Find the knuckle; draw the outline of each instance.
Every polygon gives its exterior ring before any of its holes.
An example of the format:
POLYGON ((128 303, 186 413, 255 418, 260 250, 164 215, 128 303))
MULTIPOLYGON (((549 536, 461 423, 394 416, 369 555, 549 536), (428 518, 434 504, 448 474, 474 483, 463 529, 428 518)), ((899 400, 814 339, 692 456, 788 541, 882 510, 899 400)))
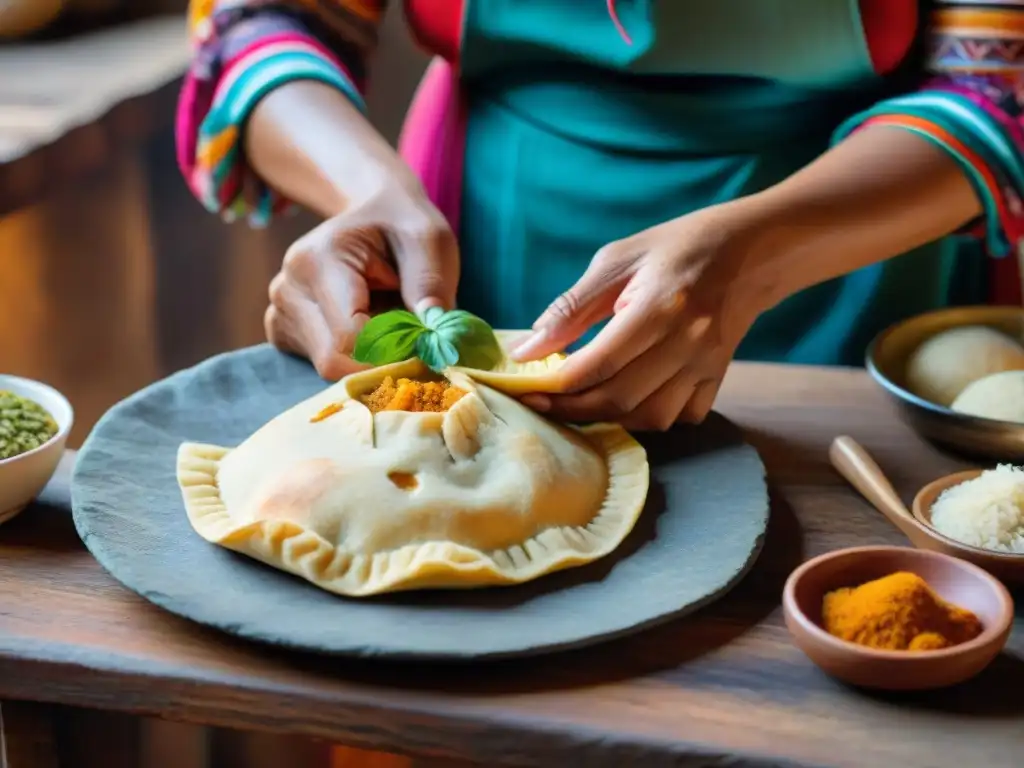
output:
POLYGON ((387 240, 379 226, 361 226, 356 228, 346 229, 340 229, 332 236, 331 245, 333 250, 341 260, 359 269, 363 268, 371 259, 384 257, 388 249, 387 240))
POLYGON ((657 413, 650 413, 638 414, 635 418, 631 420, 630 426, 638 431, 655 432, 665 432, 671 429, 675 423, 675 419, 664 413, 659 412, 657 413))
POLYGON ((264 315, 264 330, 267 341, 276 348, 283 351, 292 351, 292 347, 288 335, 284 332, 281 313, 274 307, 270 305, 267 309, 264 315))
POLYGON ((603 246, 596 251, 593 257, 592 261, 598 264, 607 264, 618 260, 623 252, 624 248, 622 241, 614 241, 603 246))
POLYGON ((685 292, 666 285, 663 290, 658 291, 650 299, 647 307, 648 315, 654 321, 663 321, 674 318, 678 315, 685 303, 685 292))
POLYGON ((564 321, 574 317, 581 307, 581 303, 579 297, 571 290, 563 293, 556 298, 551 304, 548 310, 549 314, 555 319, 564 321))
POLYGON ((451 254, 457 253, 457 248, 455 235, 445 222, 427 221, 411 225, 403 229, 400 242, 410 245, 412 254, 421 254, 432 258, 444 260, 451 254))
POLYGON ((319 358, 314 365, 319 375, 326 381, 334 381, 342 378, 344 372, 333 357, 319 358))
POLYGON ((671 429, 675 424, 677 420, 677 416, 665 411, 661 411, 651 416, 650 420, 652 429, 661 432, 665 432, 671 429))
MULTIPOLYGON (((572 391, 581 391, 597 387, 602 384, 611 380, 618 372, 618 368, 610 358, 601 357, 571 377, 568 383, 572 391)), ((606 398, 610 396, 603 394, 606 398)))
POLYGON ((264 313, 263 322, 264 330, 266 338, 273 344, 277 334, 278 312, 275 306, 269 305, 264 313))
POLYGON ((284 272, 279 272, 270 282, 268 289, 268 295, 270 303, 267 317, 269 317, 271 311, 283 306, 286 302, 287 288, 287 277, 284 272))
POLYGON ((624 416, 631 410, 615 392, 598 391, 590 398, 591 402, 591 411, 600 418, 612 419, 624 416))
POLYGON ((300 240, 287 250, 283 260, 282 273, 291 275, 300 280, 308 280, 315 275, 319 267, 318 251, 311 244, 304 240, 300 240))
POLYGON ((612 405, 620 415, 628 414, 636 410, 641 405, 642 400, 633 393, 625 392, 614 392, 609 397, 612 405))

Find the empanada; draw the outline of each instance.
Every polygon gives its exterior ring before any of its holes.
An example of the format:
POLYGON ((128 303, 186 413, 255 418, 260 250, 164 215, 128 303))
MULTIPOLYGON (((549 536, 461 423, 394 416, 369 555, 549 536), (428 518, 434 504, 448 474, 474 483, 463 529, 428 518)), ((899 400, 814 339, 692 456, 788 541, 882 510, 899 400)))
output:
POLYGON ((440 378, 416 360, 355 373, 275 418, 234 449, 189 443, 179 447, 177 473, 191 525, 207 540, 295 574, 330 592, 354 596, 421 588, 463 588, 524 582, 557 570, 596 560, 614 550, 632 529, 645 503, 650 473, 644 449, 621 426, 599 425, 576 429, 553 424, 509 397, 456 370, 440 378))

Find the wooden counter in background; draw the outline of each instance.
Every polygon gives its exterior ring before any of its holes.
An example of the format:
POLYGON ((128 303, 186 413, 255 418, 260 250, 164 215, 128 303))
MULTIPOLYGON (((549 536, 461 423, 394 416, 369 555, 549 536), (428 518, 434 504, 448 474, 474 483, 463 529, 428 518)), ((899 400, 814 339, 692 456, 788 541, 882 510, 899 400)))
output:
POLYGON ((121 146, 141 143, 168 126, 179 79, 186 69, 189 55, 183 20, 178 14, 137 21, 62 39, 3 44, 0 48, 0 215, 39 200, 53 187, 65 185, 87 172, 102 167, 121 146))

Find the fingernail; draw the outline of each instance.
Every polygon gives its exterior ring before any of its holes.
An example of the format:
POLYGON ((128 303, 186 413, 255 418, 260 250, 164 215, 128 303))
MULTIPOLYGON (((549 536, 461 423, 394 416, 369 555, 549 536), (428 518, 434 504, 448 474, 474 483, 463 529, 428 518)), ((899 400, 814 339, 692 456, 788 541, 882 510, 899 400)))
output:
POLYGON ((420 315, 428 309, 432 307, 443 306, 441 300, 435 297, 427 297, 421 300, 414 306, 414 313, 420 315))
POLYGON ((546 412, 550 410, 552 404, 550 398, 544 395, 535 394, 524 396, 522 399, 523 404, 532 409, 539 412, 546 412))
POLYGON ((517 341, 512 347, 509 353, 513 360, 520 361, 528 360, 530 355, 542 346, 548 339, 550 334, 546 328, 542 328, 521 340, 517 341))

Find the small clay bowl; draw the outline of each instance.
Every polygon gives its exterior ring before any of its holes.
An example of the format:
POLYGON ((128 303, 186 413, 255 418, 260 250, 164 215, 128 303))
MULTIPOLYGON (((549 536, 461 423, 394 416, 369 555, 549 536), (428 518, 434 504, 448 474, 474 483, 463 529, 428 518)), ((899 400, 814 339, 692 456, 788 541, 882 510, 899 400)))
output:
POLYGON ((939 495, 946 489, 975 478, 981 474, 981 470, 970 470, 940 478, 928 484, 918 492, 913 501, 912 510, 914 518, 925 527, 925 532, 930 538, 928 549, 951 555, 968 561, 984 569, 1010 585, 1024 585, 1024 554, 996 552, 963 544, 947 537, 935 530, 931 521, 931 510, 939 495))
POLYGON ((982 568, 1010 585, 1024 585, 1024 554, 1002 553, 967 545, 945 536, 934 528, 931 521, 931 510, 939 495, 948 488, 977 477, 983 470, 970 470, 942 477, 928 484, 917 493, 912 504, 912 514, 903 503, 879 466, 857 442, 848 436, 840 436, 835 439, 830 449, 830 459, 834 467, 869 501, 918 548, 939 552, 966 560, 982 568))
POLYGON ((797 646, 826 673, 853 686, 872 689, 898 691, 936 689, 961 683, 979 674, 1003 649, 1011 630, 1014 614, 1012 598, 1004 586, 987 572, 968 562, 940 553, 919 549, 884 546, 872 546, 833 551, 806 562, 791 574, 784 587, 783 606, 786 625, 797 646), (826 593, 841 587, 853 587, 899 571, 909 571, 919 575, 946 601, 974 612, 983 625, 982 635, 955 647, 931 651, 893 651, 877 650, 842 640, 828 633, 821 625, 822 602, 826 593))

